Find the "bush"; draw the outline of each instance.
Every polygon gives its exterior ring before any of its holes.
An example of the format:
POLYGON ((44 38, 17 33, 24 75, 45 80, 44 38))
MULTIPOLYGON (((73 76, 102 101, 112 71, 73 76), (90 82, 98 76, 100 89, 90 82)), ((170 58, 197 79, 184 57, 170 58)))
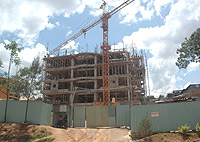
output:
POLYGON ((167 137, 166 139, 166 134, 165 134, 161 137, 163 137, 163 142, 168 142, 167 137))
POLYGON ((163 142, 168 142, 167 138, 163 136, 163 142))
POLYGON ((187 126, 187 123, 185 126, 181 126, 181 127, 182 128, 178 127, 179 131, 183 136, 187 136, 187 134, 189 130, 190 126, 187 126))
POLYGON ((55 138, 46 138, 42 139, 37 141, 38 142, 51 142, 55 140, 55 138))
POLYGON ((152 129, 151 127, 152 127, 151 119, 150 121, 147 115, 146 115, 145 119, 140 122, 137 128, 137 132, 138 134, 146 136, 147 135, 151 133, 152 129))
POLYGON ((200 134, 200 127, 198 123, 197 123, 196 127, 196 131, 200 134))

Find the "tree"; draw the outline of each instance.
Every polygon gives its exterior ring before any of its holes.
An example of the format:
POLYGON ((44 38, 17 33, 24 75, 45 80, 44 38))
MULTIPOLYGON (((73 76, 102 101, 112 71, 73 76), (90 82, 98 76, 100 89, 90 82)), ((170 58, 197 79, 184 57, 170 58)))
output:
POLYGON ((28 107, 31 94, 32 95, 37 95, 41 89, 42 79, 42 65, 40 63, 40 58, 38 57, 34 59, 30 67, 28 67, 20 68, 18 72, 13 78, 15 80, 21 83, 19 84, 21 85, 17 85, 20 83, 17 83, 14 85, 12 90, 15 92, 20 94, 21 95, 26 96, 27 100, 26 106, 25 121, 26 123, 27 121, 28 107))
POLYGON ((137 130, 138 135, 139 134, 145 136, 151 133, 152 129, 152 123, 150 119, 149 120, 147 113, 145 117, 138 125, 137 130))
POLYGON ((176 64, 179 68, 179 69, 183 68, 187 68, 190 63, 193 62, 200 62, 200 28, 197 29, 197 30, 192 33, 189 39, 185 38, 185 41, 181 44, 181 48, 179 49, 177 49, 177 54, 179 54, 178 60, 177 60, 176 64))
POLYGON ((6 44, 4 45, 5 49, 10 51, 10 58, 8 70, 7 77, 7 92, 6 97, 7 95, 6 99, 6 103, 5 112, 4 121, 5 123, 7 118, 7 114, 8 98, 8 93, 10 89, 10 76, 11 66, 14 62, 15 65, 19 65, 20 63, 21 62, 19 57, 18 54, 22 49, 23 48, 18 47, 18 44, 14 41, 10 42, 12 43, 6 44))
POLYGON ((3 63, 1 59, 0 60, 0 68, 4 67, 3 66, 2 67, 3 63))

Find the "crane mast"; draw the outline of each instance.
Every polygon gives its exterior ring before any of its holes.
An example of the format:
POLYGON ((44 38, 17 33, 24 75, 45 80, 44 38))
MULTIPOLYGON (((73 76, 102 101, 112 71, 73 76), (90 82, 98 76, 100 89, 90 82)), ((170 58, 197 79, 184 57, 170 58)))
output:
POLYGON ((109 72, 109 50, 111 49, 108 43, 108 20, 110 16, 108 12, 107 14, 106 8, 106 4, 104 0, 103 6, 102 4, 103 12, 102 24, 103 34, 103 46, 102 44, 101 48, 103 52, 102 57, 103 55, 102 60, 102 64, 104 65, 102 65, 103 81, 103 104, 106 105, 110 105, 110 89, 109 72))
POLYGON ((101 47, 102 51, 102 64, 103 82, 103 104, 106 105, 110 105, 110 88, 109 71, 109 51, 111 48, 108 43, 108 19, 113 15, 128 5, 134 1, 135 0, 128 0, 123 3, 116 8, 110 12, 107 12, 106 7, 106 2, 103 0, 103 3, 100 8, 103 9, 103 15, 97 20, 88 26, 82 29, 77 33, 66 41, 51 51, 50 54, 56 54, 56 52, 57 52, 67 44, 74 40, 78 37, 85 33, 97 25, 102 22, 102 26, 101 27, 103 30, 103 43, 101 47))

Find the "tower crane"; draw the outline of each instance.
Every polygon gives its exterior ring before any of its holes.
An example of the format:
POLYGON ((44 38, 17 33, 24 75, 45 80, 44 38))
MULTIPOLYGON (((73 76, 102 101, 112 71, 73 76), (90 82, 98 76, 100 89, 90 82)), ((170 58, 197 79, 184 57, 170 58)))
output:
POLYGON ((102 23, 101 29, 102 28, 103 30, 103 43, 101 47, 102 51, 102 64, 103 82, 103 104, 106 105, 110 105, 110 89, 109 70, 109 50, 111 49, 108 43, 108 19, 109 19, 116 13, 131 3, 136 0, 127 0, 123 3, 110 12, 107 12, 106 7, 106 2, 103 0, 103 3, 100 8, 103 9, 103 14, 99 19, 95 21, 91 24, 82 29, 77 33, 73 35, 73 36, 57 47, 50 52, 51 56, 52 54, 57 55, 55 54, 66 45, 88 31, 100 23, 102 23))

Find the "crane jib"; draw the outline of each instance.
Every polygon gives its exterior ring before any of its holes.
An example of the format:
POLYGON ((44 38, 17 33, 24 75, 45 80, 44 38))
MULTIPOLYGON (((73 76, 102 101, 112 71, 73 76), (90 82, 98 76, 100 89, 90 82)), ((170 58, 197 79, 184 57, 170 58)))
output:
POLYGON ((66 41, 57 47, 53 49, 50 53, 51 55, 56 53, 57 52, 66 45, 77 38, 91 29, 100 23, 101 23, 104 18, 105 15, 107 19, 111 18, 112 14, 113 15, 128 5, 134 1, 136 0, 128 0, 126 1, 110 12, 107 13, 102 16, 97 20, 88 26, 86 26, 86 27, 82 29, 77 33, 66 41))

